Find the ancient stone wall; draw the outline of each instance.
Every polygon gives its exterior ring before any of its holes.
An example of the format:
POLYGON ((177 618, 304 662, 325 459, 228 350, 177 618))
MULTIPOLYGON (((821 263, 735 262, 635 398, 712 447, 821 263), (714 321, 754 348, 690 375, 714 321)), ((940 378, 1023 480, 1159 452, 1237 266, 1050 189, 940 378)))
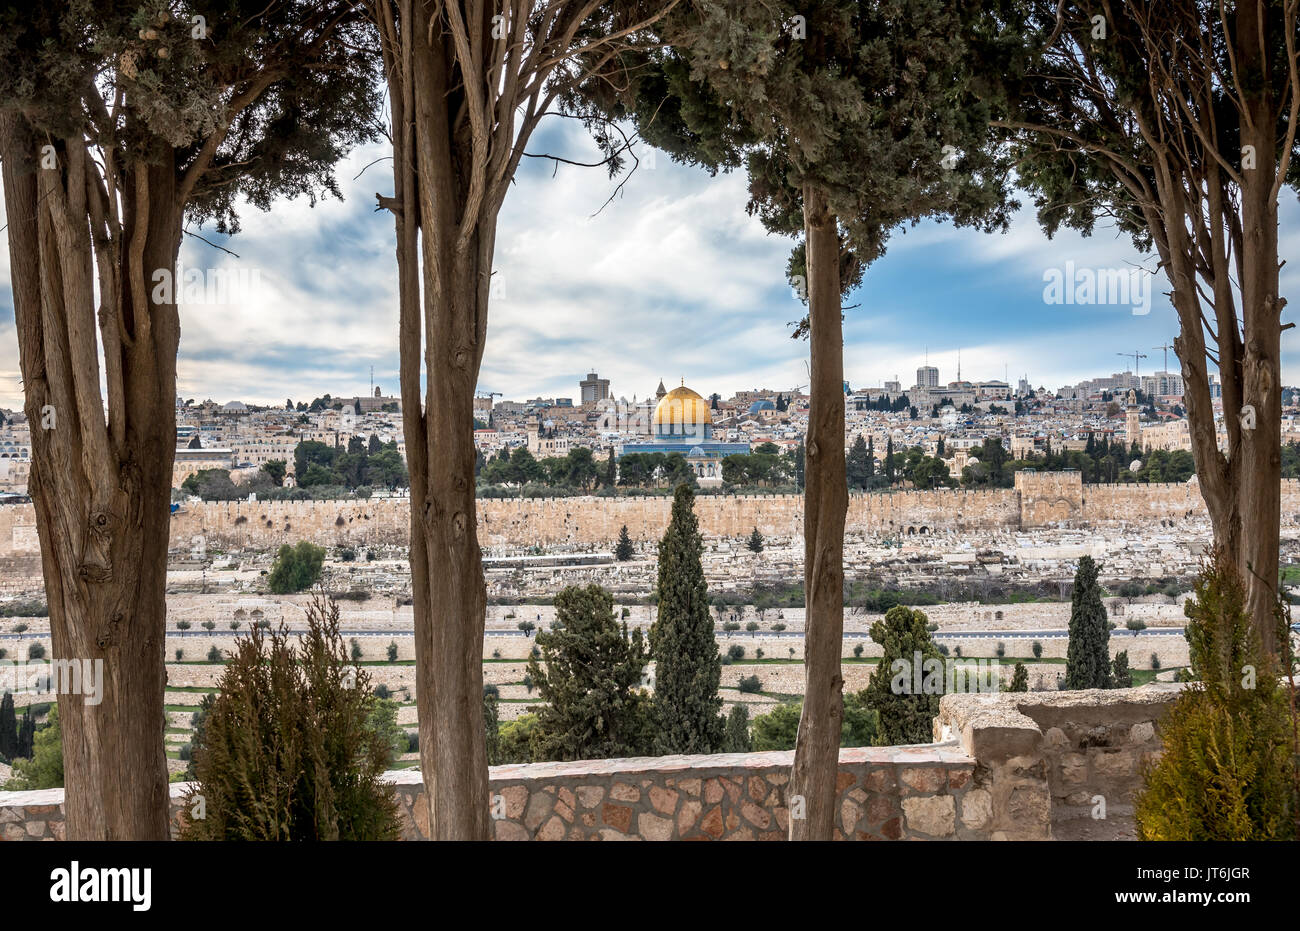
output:
MULTIPOLYGON (((1078 472, 1041 473, 1017 472, 1014 489, 909 491, 850 496, 846 533, 903 536, 949 530, 1158 523, 1205 517, 1205 508, 1196 484, 1158 484, 1082 485, 1078 472)), ((406 499, 374 499, 366 501, 314 502, 211 502, 187 505, 172 517, 171 548, 182 553, 199 546, 212 550, 252 548, 266 550, 307 538, 323 545, 405 545, 410 507, 406 499)), ((669 519, 671 498, 646 496, 617 498, 479 499, 479 538, 484 548, 518 549, 533 546, 609 549, 625 524, 636 542, 658 541, 669 519)), ((746 538, 756 526, 765 537, 787 540, 802 536, 803 504, 801 496, 737 496, 701 495, 695 501, 702 532, 709 537, 746 538)), ((0 506, 0 557, 30 556, 40 551, 31 505, 0 506)), ((1283 520, 1289 524, 1300 519, 1300 480, 1283 481, 1283 520)))

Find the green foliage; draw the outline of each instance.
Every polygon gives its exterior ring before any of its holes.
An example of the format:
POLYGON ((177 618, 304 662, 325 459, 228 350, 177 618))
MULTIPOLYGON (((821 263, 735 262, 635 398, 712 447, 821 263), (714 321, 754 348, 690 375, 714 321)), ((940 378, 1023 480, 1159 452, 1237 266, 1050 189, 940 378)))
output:
POLYGON ((615 556, 618 561, 628 561, 634 556, 634 548, 626 525, 622 525, 615 551, 615 556))
POLYGON ((1065 683, 1065 689, 1109 688, 1111 683, 1111 665, 1109 653, 1109 627, 1100 587, 1097 582, 1098 568, 1091 556, 1082 556, 1076 571, 1072 596, 1065 683))
POLYGON ((762 684, 757 674, 739 678, 737 689, 742 693, 758 693, 762 691, 762 684))
POLYGON ((282 545, 274 562, 267 581, 269 590, 276 594, 286 594, 304 591, 320 580, 325 556, 325 549, 304 539, 294 546, 282 545))
POLYGON ((365 726, 379 737, 388 750, 388 754, 383 763, 383 770, 390 769, 400 755, 406 752, 409 743, 406 732, 397 722, 398 705, 396 701, 387 697, 381 697, 376 688, 370 703, 370 708, 366 718, 365 726))
POLYGON ((387 648, 387 657, 389 662, 395 662, 398 658, 398 647, 395 641, 389 644, 387 648))
POLYGON ((764 539, 756 526, 755 526, 748 541, 747 545, 750 550, 755 553, 761 553, 764 548, 764 539))
POLYGON ((1014 666, 1012 680, 1008 689, 1011 692, 1028 692, 1028 675, 1026 666, 1021 662, 1016 662, 1014 666))
POLYGON ((64 787, 64 773, 58 705, 54 704, 50 708, 46 725, 35 731, 30 759, 18 758, 13 759, 13 775, 3 788, 10 791, 21 791, 64 787))
POLYGON ((409 478, 395 440, 382 445, 375 436, 369 445, 359 441, 345 449, 316 441, 303 441, 294 449, 295 473, 299 487, 305 489, 335 486, 358 492, 363 488, 378 487, 392 489, 409 485, 409 478))
MULTIPOLYGON (((779 750, 790 750, 794 748, 802 709, 802 702, 790 702, 778 705, 766 714, 755 717, 752 726, 752 749, 756 751, 779 750)), ((842 721, 840 747, 872 746, 877 743, 880 723, 878 713, 870 707, 866 690, 844 696, 844 717, 842 721)))
POLYGON ((187 820, 181 835, 188 840, 363 840, 396 839, 399 833, 398 806, 392 787, 381 779, 393 751, 393 742, 371 725, 375 704, 367 672, 350 665, 339 629, 338 606, 317 597, 307 609, 308 630, 293 645, 284 629, 266 636, 256 627, 238 641, 235 653, 225 669, 207 714, 202 740, 196 733, 194 748, 195 787, 185 805, 190 809, 197 795, 203 797, 207 817, 187 820))
POLYGON ((499 751, 500 763, 505 764, 530 762, 535 759, 532 752, 533 739, 540 725, 539 716, 535 713, 527 713, 512 721, 501 723, 499 731, 499 751))
POLYGON ((555 597, 556 618, 551 630, 536 635, 541 657, 530 659, 527 671, 546 703, 539 711, 537 729, 529 741, 534 759, 561 760, 598 759, 642 754, 647 730, 648 697, 638 687, 648 658, 640 629, 629 634, 626 623, 620 626, 614 618, 612 595, 595 584, 584 587, 568 586, 555 597))
POLYGON ((744 658, 745 654, 745 648, 738 644, 731 644, 728 648, 726 655, 733 663, 744 658))
POLYGON ((658 616, 650 629, 650 647, 656 662, 654 705, 655 711, 654 753, 660 754, 715 753, 722 740, 721 699, 718 692, 721 672, 714 626, 709 610, 707 587, 701 563, 702 541, 693 507, 694 496, 689 484, 676 487, 670 523, 658 548, 658 616))
POLYGON ((46 649, 43 644, 37 642, 29 645, 27 653, 28 659, 41 659, 45 657, 46 649))
POLYGON ((18 743, 18 725, 14 701, 12 693, 6 690, 0 700, 0 759, 7 763, 17 755, 18 743))
POLYGON ((873 672, 864 693, 867 706, 879 714, 878 742, 882 745, 929 743, 932 739, 932 722, 938 711, 940 699, 946 685, 943 674, 933 675, 931 661, 943 669, 943 660, 927 629, 928 618, 921 611, 897 605, 888 611, 883 620, 874 622, 870 631, 871 638, 883 647, 883 656, 873 672), (922 681, 915 681, 915 658, 919 653, 922 681))
POLYGON ((734 704, 727 716, 724 731, 722 752, 733 753, 746 753, 752 751, 752 741, 749 731, 749 712, 747 706, 742 703, 734 704))
POLYGON ((483 686, 483 698, 482 709, 485 732, 486 753, 489 766, 499 765, 505 762, 502 757, 499 711, 499 690, 496 686, 488 684, 483 686))
POLYGON ((1032 653, 1035 658, 1041 658, 1043 651, 1043 646, 1040 641, 1034 640, 1031 646, 1032 653))
POLYGON ((1133 684, 1131 671, 1129 665, 1127 651, 1120 651, 1114 658, 1112 662, 1112 688, 1131 688, 1133 684))
MULTIPOLYGON (((1162 756, 1144 772, 1144 784, 1135 801, 1135 816, 1140 838, 1154 840, 1255 840, 1296 839, 1299 804, 1294 713, 1289 688, 1279 684, 1279 665, 1262 650, 1246 606, 1244 585, 1232 564, 1216 553, 1198 578, 1185 608, 1187 637, 1192 666, 1200 681, 1187 685, 1161 723, 1162 756)), ((1285 612, 1279 605, 1277 620, 1282 643, 1286 643, 1285 612)))

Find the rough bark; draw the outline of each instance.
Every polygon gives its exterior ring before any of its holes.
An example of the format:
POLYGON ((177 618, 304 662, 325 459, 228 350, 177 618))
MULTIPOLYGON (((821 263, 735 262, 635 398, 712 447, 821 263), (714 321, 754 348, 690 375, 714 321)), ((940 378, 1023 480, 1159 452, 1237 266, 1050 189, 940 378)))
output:
POLYGON ((0 127, 16 325, 33 453, 29 490, 34 501, 50 617, 53 658, 103 664, 102 703, 90 704, 81 693, 59 694, 66 787, 67 838, 80 840, 161 839, 168 838, 168 785, 163 736, 165 580, 175 423, 175 360, 179 331, 175 304, 154 303, 148 291, 151 269, 174 269, 181 234, 171 167, 134 165, 127 168, 120 238, 94 236, 111 210, 82 139, 61 140, 57 168, 38 167, 38 140, 19 115, 0 115, 0 127), (110 415, 105 421, 96 340, 102 339, 110 415), (97 323, 93 276, 97 269, 100 298, 97 323))
POLYGON ((805 696, 797 735, 789 798, 803 797, 805 818, 791 817, 789 835, 792 840, 832 840, 834 828, 838 755, 843 713, 841 660, 843 623, 843 537, 848 502, 844 435, 843 350, 839 268, 840 248, 836 222, 823 192, 808 184, 803 193, 809 292, 809 337, 811 357, 810 414, 806 441, 804 574, 807 612, 805 632, 805 696))

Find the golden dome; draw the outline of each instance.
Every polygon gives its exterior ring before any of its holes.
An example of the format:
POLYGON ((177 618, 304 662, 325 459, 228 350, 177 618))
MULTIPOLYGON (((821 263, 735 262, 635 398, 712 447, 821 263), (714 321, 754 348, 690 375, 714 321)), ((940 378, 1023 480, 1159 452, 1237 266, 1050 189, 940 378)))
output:
POLYGON ((653 422, 656 427, 677 427, 676 433, 692 433, 703 430, 706 425, 711 425, 711 411, 708 401, 691 389, 683 385, 667 392, 655 409, 653 422))

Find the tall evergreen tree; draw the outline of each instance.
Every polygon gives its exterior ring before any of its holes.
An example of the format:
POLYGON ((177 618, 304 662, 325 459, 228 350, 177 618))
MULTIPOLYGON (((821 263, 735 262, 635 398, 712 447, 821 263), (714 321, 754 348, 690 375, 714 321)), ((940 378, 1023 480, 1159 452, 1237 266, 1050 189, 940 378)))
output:
POLYGON ((1111 666, 1108 647, 1109 641, 1109 628, 1098 582, 1098 568, 1091 556, 1083 556, 1080 561, 1075 575, 1071 606, 1065 687, 1071 689, 1110 688, 1111 683, 1111 666))
POLYGON ((755 526, 748 541, 748 548, 755 553, 761 553, 764 548, 764 539, 756 526, 755 526))
POLYGON ((1012 680, 1008 689, 1011 692, 1028 692, 1028 679, 1027 668, 1023 662, 1016 662, 1014 666, 1012 680))
POLYGON ((1112 663, 1112 688, 1131 688, 1133 684, 1131 670, 1130 670, 1127 651, 1118 652, 1112 663))
POLYGON ((14 759, 18 738, 16 713, 12 694, 6 691, 0 702, 0 757, 7 761, 14 759))
POLYGON ((623 525, 620 531, 619 538, 615 550, 616 559, 620 561, 628 561, 634 556, 634 548, 626 525, 623 525))
POLYGON ((925 216, 951 216, 958 224, 1005 225, 1009 173, 988 141, 990 112, 976 84, 973 19, 981 12, 942 0, 812 1, 697 0, 676 6, 661 22, 664 41, 638 79, 627 83, 628 63, 621 62, 619 86, 629 86, 637 125, 645 137, 679 159, 727 169, 744 164, 749 175, 750 209, 770 231, 801 237, 786 268, 809 312, 794 334, 810 339, 810 373, 804 518, 806 611, 805 696, 789 791, 807 798, 809 816, 789 823, 793 839, 830 839, 833 832, 838 733, 842 713, 843 541, 848 502, 845 472, 842 296, 856 286, 897 227, 925 216))
POLYGON ((490 684, 485 684, 483 690, 483 704, 482 708, 485 732, 487 756, 489 765, 499 765, 504 762, 501 750, 499 711, 499 690, 497 686, 490 684))
POLYGON ((540 707, 538 729, 532 739, 537 758, 548 760, 599 759, 642 754, 648 704, 638 687, 648 658, 640 629, 629 634, 626 622, 620 627, 614 617, 612 596, 598 585, 565 587, 555 598, 556 618, 551 631, 537 634, 538 654, 529 659, 528 673, 546 704, 540 707))
POLYGON ((848 454, 846 464, 846 474, 848 485, 851 489, 864 490, 868 487, 871 476, 870 452, 867 443, 862 434, 858 434, 848 454))
POLYGON ((32 713, 32 707, 29 703, 25 708, 18 730, 17 743, 15 750, 15 757, 32 758, 36 728, 35 719, 32 713))
POLYGON ((719 693, 721 663, 708 603, 707 588, 701 563, 702 541, 693 507, 694 495, 689 485, 681 484, 675 490, 670 523, 659 546, 658 575, 658 616, 650 630, 650 648, 656 662, 654 708, 655 718, 654 752, 658 754, 716 753, 722 742, 721 700, 719 693))
POLYGON ((752 741, 749 730, 749 715, 747 706, 742 703, 734 704, 726 718, 722 751, 729 753, 746 753, 752 751, 752 741))
POLYGON ((894 484, 896 475, 896 467, 893 447, 892 436, 887 439, 886 457, 884 463, 884 472, 887 484, 891 486, 894 484))
POLYGON ((875 669, 863 694, 868 708, 879 714, 878 745, 927 743, 932 740, 933 724, 945 686, 944 659, 927 628, 928 618, 923 612, 900 605, 890 609, 882 620, 874 622, 870 630, 870 637, 883 648, 883 656, 875 669))

